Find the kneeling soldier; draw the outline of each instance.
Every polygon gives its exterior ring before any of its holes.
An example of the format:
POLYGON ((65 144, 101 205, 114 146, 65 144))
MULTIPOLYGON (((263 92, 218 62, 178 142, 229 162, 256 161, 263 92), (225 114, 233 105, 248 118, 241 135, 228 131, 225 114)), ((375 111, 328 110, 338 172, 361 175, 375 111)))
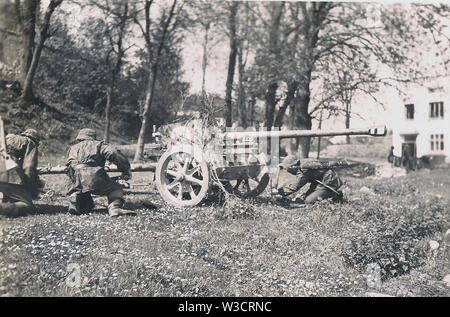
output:
POLYGON ((80 130, 76 139, 77 143, 71 146, 67 155, 67 162, 69 181, 66 195, 71 195, 69 210, 70 213, 78 214, 92 211, 94 207, 94 203, 91 194, 107 196, 108 200, 108 211, 110 216, 114 217, 122 215, 135 215, 134 212, 122 209, 124 202, 122 186, 109 178, 104 168, 106 161, 113 162, 122 173, 122 178, 128 181, 131 177, 130 163, 126 157, 112 146, 101 141, 96 140, 96 132, 92 129, 86 128, 80 130))
POLYGON ((338 190, 342 186, 342 182, 337 173, 331 169, 311 169, 313 168, 303 169, 300 166, 300 161, 295 155, 288 155, 280 165, 280 172, 283 170, 296 176, 295 181, 278 188, 278 193, 282 198, 282 200, 287 201, 286 197, 299 191, 305 184, 310 184, 310 186, 306 193, 299 199, 301 203, 311 204, 317 201, 329 198, 333 198, 334 200, 341 201, 342 197, 342 192, 338 190))
POLYGON ((0 214, 14 217, 24 215, 32 211, 34 207, 32 200, 39 198, 39 190, 43 187, 43 183, 39 178, 37 169, 38 161, 38 148, 40 140, 38 132, 33 129, 28 129, 19 135, 9 134, 4 138, 3 130, 1 136, 6 144, 6 155, 3 148, 1 153, 5 158, 12 159, 15 163, 16 167, 9 170, 1 171, 0 184, 0 190, 3 194, 3 199, 0 205, 0 214))

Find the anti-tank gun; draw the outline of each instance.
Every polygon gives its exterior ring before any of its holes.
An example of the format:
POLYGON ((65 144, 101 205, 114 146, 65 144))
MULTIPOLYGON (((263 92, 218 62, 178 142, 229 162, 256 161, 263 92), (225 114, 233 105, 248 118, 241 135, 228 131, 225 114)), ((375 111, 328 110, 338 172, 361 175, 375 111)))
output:
MULTIPOLYGON (((171 136, 172 143, 161 157, 156 168, 156 184, 159 192, 165 201, 176 206, 195 206, 205 199, 213 182, 220 182, 226 190, 243 198, 254 197, 262 193, 269 183, 270 178, 269 174, 278 166, 278 140, 286 138, 351 135, 386 136, 386 128, 382 126, 363 129, 321 130, 252 131, 228 131, 224 132, 217 129, 209 132, 198 130, 201 134, 195 133, 195 126, 180 131, 176 137, 171 136)), ((354 163, 344 160, 337 160, 317 161, 306 160, 301 168, 343 168, 354 163)))
MULTIPOLYGON (((157 146, 164 151, 157 162, 131 163, 131 172, 153 172, 158 191, 165 201, 175 206, 196 206, 202 202, 217 182, 227 191, 243 198, 254 197, 262 193, 268 185, 270 180, 270 174, 278 168, 279 158, 279 140, 286 138, 355 135, 386 136, 386 130, 385 126, 362 129, 312 130, 256 131, 256 129, 243 131, 213 127, 203 128, 201 120, 193 120, 183 125, 177 124, 167 126, 154 134, 159 141, 157 146)), ((301 168, 342 168, 351 166, 352 162, 342 159, 334 160, 302 160, 301 168)), ((54 167, 42 167, 38 170, 40 175, 66 174, 65 165, 54 167)), ((114 166, 110 166, 105 169, 112 173, 120 172, 114 166)))

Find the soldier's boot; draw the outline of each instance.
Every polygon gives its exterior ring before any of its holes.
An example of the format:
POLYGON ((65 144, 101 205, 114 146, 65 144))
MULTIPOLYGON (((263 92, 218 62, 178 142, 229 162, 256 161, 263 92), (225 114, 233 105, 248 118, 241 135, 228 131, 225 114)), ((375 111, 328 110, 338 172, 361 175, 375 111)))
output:
POLYGON ((123 215, 135 215, 137 214, 132 211, 126 210, 122 208, 124 204, 123 191, 122 187, 119 189, 114 190, 107 195, 108 199, 108 204, 109 202, 108 209, 109 214, 111 217, 115 217, 123 215))
POLYGON ((72 194, 69 199, 68 208, 68 213, 75 215, 79 215, 83 212, 81 210, 80 203, 79 194, 72 194))
POLYGON ((70 196, 70 199, 68 207, 68 212, 71 214, 76 215, 80 215, 84 213, 88 213, 92 211, 94 207, 94 203, 91 194, 87 193, 78 193, 70 196))
POLYGON ((132 211, 128 210, 122 209, 124 202, 124 200, 122 198, 118 198, 114 200, 108 205, 108 212, 111 217, 116 217, 125 215, 132 216, 136 215, 136 213, 132 211))
POLYGON ((79 199, 79 203, 80 209, 83 213, 91 213, 95 206, 93 199, 90 193, 82 193, 76 198, 79 199))
POLYGON ((12 203, 8 202, 4 202, 0 203, 0 215, 5 215, 11 217, 17 217, 22 216, 32 211, 33 206, 25 203, 26 202, 16 202, 12 203))

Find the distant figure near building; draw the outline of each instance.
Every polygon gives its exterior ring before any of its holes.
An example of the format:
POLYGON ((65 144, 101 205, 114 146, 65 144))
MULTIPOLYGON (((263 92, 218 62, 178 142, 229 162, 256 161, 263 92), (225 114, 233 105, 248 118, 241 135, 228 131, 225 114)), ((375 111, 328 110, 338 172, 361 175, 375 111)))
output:
POLYGON ((387 159, 389 163, 394 163, 394 146, 391 146, 387 159))
POLYGON ((408 172, 413 169, 413 158, 410 156, 409 151, 407 146, 405 146, 402 153, 402 165, 406 170, 408 172))
POLYGON ((69 208, 69 213, 78 214, 92 211, 94 204, 91 194, 105 196, 108 198, 108 211, 110 216, 114 217, 122 215, 134 215, 134 212, 122 209, 124 202, 122 186, 109 178, 104 168, 106 161, 113 162, 122 173, 123 179, 128 180, 131 178, 131 173, 130 164, 127 158, 112 146, 101 141, 96 140, 96 132, 92 129, 87 128, 81 129, 76 139, 77 143, 71 146, 67 155, 67 163, 69 180, 66 194, 71 196, 69 208))
POLYGON ((337 173, 331 169, 302 169, 300 166, 300 161, 296 155, 288 155, 280 165, 280 174, 283 171, 287 172, 296 176, 295 181, 279 188, 278 189, 278 193, 286 202, 286 197, 299 191, 305 184, 310 184, 310 186, 306 193, 294 201, 297 203, 302 203, 311 204, 324 199, 332 198, 337 201, 342 200, 342 192, 338 190, 342 186, 342 182, 337 173))

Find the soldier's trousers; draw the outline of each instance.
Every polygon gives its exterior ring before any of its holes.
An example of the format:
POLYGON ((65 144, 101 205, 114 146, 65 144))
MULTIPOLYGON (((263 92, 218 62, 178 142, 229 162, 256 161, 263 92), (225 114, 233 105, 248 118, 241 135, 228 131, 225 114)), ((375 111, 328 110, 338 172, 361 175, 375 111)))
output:
POLYGON ((312 190, 311 189, 306 192, 304 200, 306 204, 311 204, 317 201, 326 199, 331 198, 336 196, 336 194, 329 189, 325 188, 322 186, 318 186, 312 190))
MULTIPOLYGON (((78 214, 91 212, 95 206, 91 193, 75 193, 71 195, 70 200, 69 212, 78 214)), ((124 201, 123 196, 123 191, 120 187, 120 189, 116 189, 106 194, 108 201, 108 210, 114 208, 118 208, 122 207, 124 201)))
POLYGON ((13 216, 19 216, 24 215, 29 212, 33 210, 32 196, 26 188, 26 187, 22 185, 0 182, 0 192, 3 193, 3 198, 0 204, 0 214, 4 215, 13 216))
MULTIPOLYGON (((296 193, 305 185, 309 183, 310 185, 308 189, 305 194, 301 196, 305 203, 310 204, 314 203, 317 201, 335 197, 337 196, 335 192, 319 184, 313 179, 311 179, 302 175, 297 175, 293 181, 292 176, 288 179, 286 176, 287 182, 283 184, 279 188, 279 192, 284 196, 294 195, 296 193)), ((288 174, 279 174, 285 176, 288 174)))

